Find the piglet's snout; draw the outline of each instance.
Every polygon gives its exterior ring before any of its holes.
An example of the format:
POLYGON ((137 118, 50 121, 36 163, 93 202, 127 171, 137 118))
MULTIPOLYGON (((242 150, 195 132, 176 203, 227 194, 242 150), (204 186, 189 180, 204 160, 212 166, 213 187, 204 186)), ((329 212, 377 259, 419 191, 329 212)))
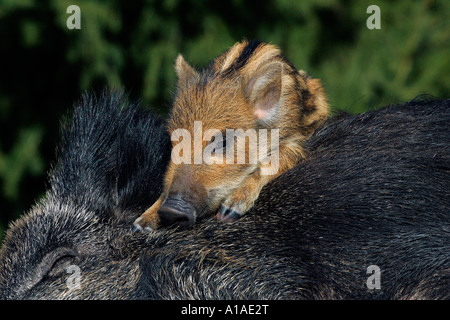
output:
POLYGON ((186 201, 180 196, 174 196, 166 199, 164 203, 158 211, 159 217, 163 226, 174 226, 187 227, 192 226, 195 222, 195 211, 194 207, 190 203, 186 201))

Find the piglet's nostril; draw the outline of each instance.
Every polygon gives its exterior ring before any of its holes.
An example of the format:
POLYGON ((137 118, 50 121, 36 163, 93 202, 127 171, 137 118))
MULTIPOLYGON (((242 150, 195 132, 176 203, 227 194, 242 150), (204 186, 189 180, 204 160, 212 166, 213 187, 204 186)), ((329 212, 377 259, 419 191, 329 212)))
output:
POLYGON ((159 217, 163 226, 169 226, 174 225, 183 227, 187 227, 192 226, 195 222, 195 210, 192 205, 184 201, 179 198, 168 198, 163 205, 158 211, 159 217))

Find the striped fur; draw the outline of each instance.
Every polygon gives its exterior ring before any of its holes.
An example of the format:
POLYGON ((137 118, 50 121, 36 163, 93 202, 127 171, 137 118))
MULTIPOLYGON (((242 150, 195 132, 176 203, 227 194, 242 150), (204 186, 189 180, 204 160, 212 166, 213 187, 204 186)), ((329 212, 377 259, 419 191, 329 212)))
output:
MULTIPOLYGON (((260 173, 266 165, 260 162, 253 164, 175 164, 171 162, 166 174, 164 190, 160 199, 139 218, 134 223, 140 229, 159 227, 158 211, 164 206, 168 198, 177 197, 192 206, 193 222, 198 218, 218 211, 218 217, 224 220, 233 220, 241 216, 252 207, 263 186, 276 177, 290 169, 306 156, 303 145, 316 128, 328 118, 329 109, 325 94, 319 80, 309 77, 304 71, 298 70, 283 56, 280 49, 273 45, 256 41, 244 41, 236 44, 213 61, 204 70, 198 71, 188 64, 180 54, 176 60, 175 67, 178 77, 177 90, 168 124, 169 134, 180 128, 187 129, 194 136, 194 121, 202 121, 203 134, 207 129, 217 129, 224 133, 228 129, 279 129, 279 145, 278 172, 265 176, 260 173)), ((250 148, 246 146, 246 159, 250 158, 250 148)), ((193 146, 191 158, 195 159, 195 151, 193 146)), ((203 141, 203 149, 208 145, 209 141, 203 141)))

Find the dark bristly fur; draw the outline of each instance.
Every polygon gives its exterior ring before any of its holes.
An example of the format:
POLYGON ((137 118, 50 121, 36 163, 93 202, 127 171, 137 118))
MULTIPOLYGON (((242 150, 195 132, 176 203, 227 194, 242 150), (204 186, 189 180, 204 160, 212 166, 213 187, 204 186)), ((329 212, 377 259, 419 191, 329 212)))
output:
MULTIPOLYGON (((116 253, 113 249, 115 238, 128 229, 135 217, 126 215, 131 212, 140 212, 159 196, 165 167, 170 157, 170 139, 165 131, 163 122, 156 117, 144 111, 135 103, 129 103, 121 92, 110 93, 105 91, 101 95, 85 94, 75 108, 71 123, 67 121, 63 122, 62 142, 58 150, 59 158, 50 175, 50 187, 44 199, 33 208, 27 215, 16 221, 11 226, 0 252, 0 298, 20 298, 29 293, 29 289, 44 279, 51 282, 56 279, 51 277, 45 278, 54 261, 53 252, 63 249, 56 257, 67 254, 65 249, 70 249, 73 264, 83 259, 83 275, 89 269, 90 261, 95 257, 92 268, 96 271, 96 265, 108 264, 116 253), (119 224, 125 226, 125 230, 117 229, 119 224)), ((117 277, 129 278, 124 269, 124 274, 117 277)), ((113 298, 112 293, 103 297, 113 298)), ((68 275, 62 270, 61 276, 68 275)))
POLYGON ((267 185, 251 211, 237 223, 223 224, 213 219, 205 219, 186 231, 174 229, 132 234, 129 223, 161 192, 162 177, 170 152, 169 141, 160 121, 153 116, 124 101, 122 95, 85 97, 76 109, 72 126, 66 126, 58 163, 53 170, 46 198, 10 227, 0 252, 0 298, 5 299, 148 299, 206 299, 221 298, 240 299, 450 299, 450 216, 450 100, 414 101, 355 116, 343 116, 316 132, 307 143, 309 158, 267 185), (366 285, 368 265, 377 265, 381 270, 381 290, 369 290, 366 285), (81 289, 69 289, 66 283, 71 275, 63 268, 71 264, 77 265, 81 271, 81 289))
POLYGON ((155 117, 151 117, 136 104, 130 104, 121 92, 110 93, 104 92, 99 96, 84 94, 82 100, 74 110, 72 125, 64 124, 67 129, 63 131, 59 162, 51 176, 52 195, 62 200, 68 201, 72 204, 94 207, 96 212, 110 211, 112 205, 130 210, 137 210, 144 207, 158 196, 161 191, 158 186, 152 185, 144 187, 146 173, 153 181, 159 181, 165 170, 156 171, 154 166, 149 167, 148 162, 158 164, 167 162, 169 158, 168 152, 162 152, 170 142, 169 137, 163 133, 163 121, 155 117), (139 201, 127 202, 130 198, 129 193, 139 201))

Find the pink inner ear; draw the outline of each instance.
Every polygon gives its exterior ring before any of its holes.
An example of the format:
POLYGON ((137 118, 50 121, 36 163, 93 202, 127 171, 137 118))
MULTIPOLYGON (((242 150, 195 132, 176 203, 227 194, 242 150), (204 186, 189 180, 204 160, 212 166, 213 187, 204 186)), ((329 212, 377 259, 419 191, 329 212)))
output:
POLYGON ((278 62, 273 62, 266 65, 258 70, 258 71, 248 82, 245 88, 247 95, 254 104, 254 114, 256 119, 265 121, 270 120, 277 111, 281 95, 282 83, 282 65, 278 62))
POLYGON ((255 117, 259 120, 269 120, 277 110, 279 102, 280 96, 280 87, 276 85, 272 88, 266 89, 267 90, 262 97, 261 97, 255 102, 254 109, 254 113, 255 117))
POLYGON ((255 109, 254 114, 255 116, 258 120, 266 118, 268 114, 267 110, 257 109, 259 108, 255 109))

